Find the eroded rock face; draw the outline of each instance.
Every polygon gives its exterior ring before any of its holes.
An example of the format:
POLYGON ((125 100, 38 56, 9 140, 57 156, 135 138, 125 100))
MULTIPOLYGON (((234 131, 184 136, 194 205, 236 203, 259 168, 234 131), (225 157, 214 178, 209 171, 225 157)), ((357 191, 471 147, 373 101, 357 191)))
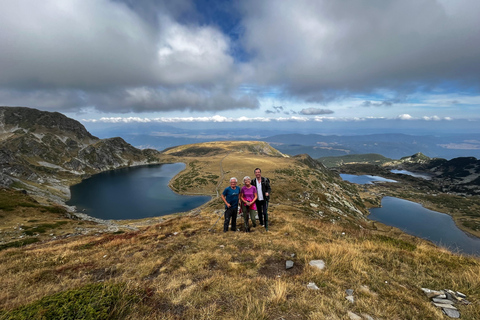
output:
POLYGON ((81 123, 56 112, 47 112, 29 108, 15 107, 0 107, 0 186, 8 187, 17 182, 23 184, 35 183, 47 185, 51 187, 65 188, 69 179, 76 179, 80 176, 93 174, 103 171, 134 165, 153 163, 157 162, 159 152, 155 150, 138 150, 120 138, 100 139, 90 134, 81 123))

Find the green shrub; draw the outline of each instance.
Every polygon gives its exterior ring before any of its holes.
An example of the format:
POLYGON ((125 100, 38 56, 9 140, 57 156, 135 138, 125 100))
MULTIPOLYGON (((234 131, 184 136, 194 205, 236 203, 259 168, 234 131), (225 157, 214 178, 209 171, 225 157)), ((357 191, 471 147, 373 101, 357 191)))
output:
POLYGON ((392 238, 384 235, 377 235, 376 234, 375 239, 380 241, 381 242, 388 244, 396 248, 409 251, 413 251, 416 249, 416 245, 405 241, 404 240, 392 238))
POLYGON ((131 305, 139 301, 139 297, 131 293, 127 292, 125 284, 90 284, 80 288, 58 293, 10 311, 4 311, 0 313, 0 319, 73 319, 117 319, 125 317, 128 313, 131 305))
POLYGON ((1 244, 0 247, 0 251, 6 249, 11 248, 20 247, 37 242, 40 240, 36 238, 28 238, 21 240, 7 243, 5 244, 1 244))

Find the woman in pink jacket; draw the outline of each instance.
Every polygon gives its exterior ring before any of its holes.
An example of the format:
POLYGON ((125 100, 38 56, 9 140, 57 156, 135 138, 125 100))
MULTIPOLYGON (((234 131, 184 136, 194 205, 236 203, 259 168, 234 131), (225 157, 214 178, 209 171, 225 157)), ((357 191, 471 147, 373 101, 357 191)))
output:
POLYGON ((257 199, 257 191, 255 186, 251 185, 251 178, 247 175, 243 180, 245 185, 242 188, 240 192, 240 197, 241 205, 244 221, 245 233, 250 231, 248 219, 251 218, 252 222, 252 227, 256 227, 256 216, 257 212, 255 203, 257 199))

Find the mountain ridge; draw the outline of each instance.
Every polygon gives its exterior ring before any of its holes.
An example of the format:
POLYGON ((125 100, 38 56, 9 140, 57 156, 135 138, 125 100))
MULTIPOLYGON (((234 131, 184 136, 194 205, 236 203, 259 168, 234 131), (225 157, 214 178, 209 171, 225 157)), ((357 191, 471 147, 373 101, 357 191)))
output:
POLYGON ((69 198, 68 186, 79 181, 89 175, 108 170, 135 165, 140 165, 160 162, 160 152, 149 149, 142 150, 135 148, 119 137, 106 139, 100 139, 90 134, 81 123, 57 112, 50 112, 21 107, 0 107, 0 186, 7 187, 14 186, 28 190, 35 193, 44 193, 56 188, 63 191, 49 196, 59 202, 69 198))

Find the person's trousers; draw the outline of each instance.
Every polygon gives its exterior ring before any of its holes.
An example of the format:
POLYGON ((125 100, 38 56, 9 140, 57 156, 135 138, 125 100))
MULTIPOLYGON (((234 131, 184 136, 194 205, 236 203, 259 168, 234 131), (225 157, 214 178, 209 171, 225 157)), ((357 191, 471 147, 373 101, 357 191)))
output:
POLYGON ((256 219, 255 217, 257 213, 257 211, 249 208, 249 207, 244 204, 242 204, 242 210, 244 222, 245 231, 248 231, 249 229, 249 221, 248 223, 249 216, 252 221, 252 226, 255 227, 256 227, 256 219))
POLYGON ((266 226, 267 221, 268 217, 267 210, 267 201, 265 200, 257 200, 256 203, 256 205, 258 213, 259 221, 261 225, 266 226))
POLYGON ((238 207, 229 207, 231 208, 227 208, 224 214, 224 232, 228 231, 228 229, 231 219, 231 229, 232 231, 236 231, 236 224, 237 214, 238 207))

